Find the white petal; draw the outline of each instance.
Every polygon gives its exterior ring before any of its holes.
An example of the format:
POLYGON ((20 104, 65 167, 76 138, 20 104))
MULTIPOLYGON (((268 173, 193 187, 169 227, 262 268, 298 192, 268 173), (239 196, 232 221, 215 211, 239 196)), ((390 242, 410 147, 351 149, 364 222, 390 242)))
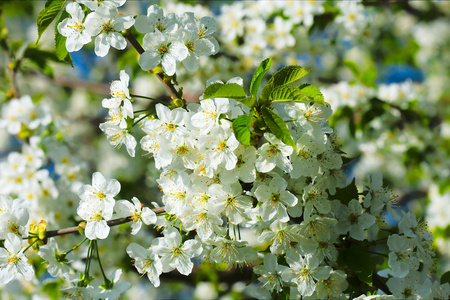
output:
POLYGON ((144 70, 150 70, 158 66, 161 61, 160 57, 156 54, 149 51, 145 51, 139 58, 139 63, 140 67, 144 70))
POLYGON ((107 55, 109 51, 110 45, 108 41, 108 37, 106 34, 102 33, 96 37, 95 42, 95 52, 97 56, 102 57, 106 56, 107 55))
POLYGON ((176 69, 176 62, 175 58, 171 55, 170 54, 166 54, 162 59, 162 67, 164 71, 167 75, 171 76, 175 73, 176 69))
POLYGON ((121 50, 125 49, 127 44, 126 40, 120 33, 116 32, 112 32, 110 33, 109 34, 109 41, 112 47, 116 49, 121 50))
POLYGON ((180 61, 184 60, 187 56, 189 52, 186 46, 183 44, 179 42, 174 42, 170 45, 169 50, 170 48, 170 53, 176 60, 180 61))
POLYGON ((182 61, 184 65, 188 71, 193 72, 197 71, 199 67, 199 60, 197 56, 194 55, 196 54, 190 53, 190 55, 188 56, 182 61))

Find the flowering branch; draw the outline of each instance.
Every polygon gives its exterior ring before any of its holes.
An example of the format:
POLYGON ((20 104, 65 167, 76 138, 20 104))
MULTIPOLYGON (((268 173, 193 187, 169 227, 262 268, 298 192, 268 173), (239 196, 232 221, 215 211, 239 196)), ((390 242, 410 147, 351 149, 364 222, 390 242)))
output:
MULTIPOLYGON (((173 99, 178 99, 182 98, 181 96, 170 81, 169 82, 164 80, 164 73, 154 73, 167 90, 172 98, 173 99)), ((130 43, 138 52, 139 54, 143 54, 145 51, 138 41, 136 39, 134 35, 129 31, 127 31, 124 35, 125 37, 130 43)))
MULTIPOLYGON (((69 234, 73 233, 78 232, 78 226, 73 226, 75 227, 71 227, 57 230, 47 231, 46 236, 47 238, 57 236, 69 234)), ((107 225, 110 227, 115 226, 126 223, 131 222, 132 220, 131 215, 130 217, 122 218, 115 219, 107 221, 107 225)), ((156 214, 165 212, 165 207, 160 207, 152 209, 156 214)), ((81 225, 80 227, 85 228, 85 225, 81 225)))

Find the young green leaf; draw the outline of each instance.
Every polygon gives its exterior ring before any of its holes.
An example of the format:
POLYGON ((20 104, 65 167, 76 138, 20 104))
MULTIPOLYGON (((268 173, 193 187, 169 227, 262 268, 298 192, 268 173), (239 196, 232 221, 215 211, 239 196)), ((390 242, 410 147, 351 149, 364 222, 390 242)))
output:
POLYGON ((311 102, 317 103, 324 104, 324 98, 322 94, 318 88, 317 87, 310 84, 304 84, 299 87, 299 90, 307 96, 307 98, 305 98, 306 101, 311 102))
POLYGON ((236 137, 236 138, 241 144, 249 146, 250 145, 251 129, 249 119, 251 119, 251 117, 246 115, 240 115, 233 121, 232 125, 233 131, 236 137))
POLYGON ((252 108, 254 105, 256 101, 255 95, 254 97, 252 94, 252 96, 244 98, 245 99, 234 99, 240 102, 246 106, 250 108, 252 108))
POLYGON ((273 102, 279 102, 296 101, 300 101, 308 97, 303 93, 295 86, 285 85, 280 85, 282 86, 277 86, 271 93, 269 97, 269 99, 273 102))
POLYGON ((450 285, 450 271, 448 271, 442 275, 440 279, 440 283, 442 284, 449 283, 450 285))
POLYGON ((262 80, 264 76, 271 67, 271 56, 260 63, 259 67, 256 69, 253 75, 250 86, 250 93, 254 96, 256 96, 260 85, 262 80))
POLYGON ((244 90, 239 84, 235 83, 221 84, 223 83, 213 83, 206 88, 203 97, 203 99, 217 98, 230 98, 238 100, 238 99, 242 99, 246 98, 246 95, 244 90))
POLYGON ((53 71, 51 67, 48 63, 48 61, 54 61, 58 62, 58 58, 56 57, 55 53, 50 51, 38 49, 38 48, 32 46, 28 46, 25 50, 23 56, 23 58, 25 58, 32 62, 37 68, 45 74, 51 77, 53 77, 53 71))
POLYGON ((373 271, 374 271, 376 267, 376 263, 373 257, 368 253, 368 249, 358 244, 353 244, 348 248, 343 250, 343 258, 348 267, 357 273, 360 280, 368 284, 372 283, 371 282, 371 275, 373 271))
POLYGON ((300 66, 295 65, 291 65, 285 67, 281 69, 272 76, 271 80, 275 86, 283 85, 296 81, 304 76, 310 72, 310 70, 306 70, 306 69, 300 66))
POLYGON ((342 204, 346 205, 353 199, 359 199, 358 190, 356 186, 356 179, 354 178, 352 182, 350 184, 343 188, 336 188, 336 192, 335 195, 331 196, 331 199, 335 199, 339 200, 342 204))
POLYGON ((286 144, 296 148, 295 143, 292 138, 290 132, 282 118, 277 115, 273 110, 267 107, 261 107, 262 114, 264 121, 269 128, 272 133, 280 140, 286 144))
POLYGON ((64 61, 71 65, 72 69, 73 67, 73 63, 69 52, 67 51, 65 43, 67 38, 61 35, 58 30, 57 27, 60 22, 66 18, 70 17, 69 13, 68 12, 64 10, 59 16, 56 21, 55 24, 55 46, 56 52, 55 52, 57 57, 60 61, 64 61))
POLYGON ((271 94, 274 88, 274 87, 273 83, 269 81, 263 88, 260 94, 259 101, 262 106, 263 106, 270 102, 269 101, 270 94, 271 94))
POLYGON ((361 72, 358 66, 354 61, 347 60, 343 62, 343 63, 353 74, 357 79, 360 76, 361 72))
POLYGON ((38 15, 37 19, 38 39, 36 43, 37 45, 42 35, 48 27, 53 21, 64 7, 65 4, 67 0, 47 0, 44 8, 38 15))

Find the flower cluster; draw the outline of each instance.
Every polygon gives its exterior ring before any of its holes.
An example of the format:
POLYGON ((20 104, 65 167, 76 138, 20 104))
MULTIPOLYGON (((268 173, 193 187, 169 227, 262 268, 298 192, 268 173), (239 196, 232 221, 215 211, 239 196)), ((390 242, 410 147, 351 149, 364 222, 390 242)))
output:
POLYGON ((128 29, 135 23, 134 17, 129 15, 125 16, 118 13, 118 7, 123 5, 126 1, 103 1, 99 6, 96 1, 86 1, 80 0, 79 2, 87 6, 92 11, 84 19, 84 13, 82 7, 76 2, 69 3, 66 7, 66 11, 71 15, 71 18, 67 18, 58 24, 58 32, 66 38, 66 47, 69 52, 78 51, 86 44, 90 42, 93 36, 95 39, 95 52, 97 56, 103 57, 108 54, 110 47, 120 50, 125 49, 127 44, 126 39, 122 36, 121 31, 128 29))
POLYGON ((92 185, 84 185, 79 191, 80 202, 77 209, 77 213, 82 219, 86 221, 85 236, 91 240, 98 239, 104 239, 108 236, 110 229, 106 222, 112 218, 115 209, 119 217, 131 217, 133 221, 133 229, 132 234, 136 234, 139 230, 143 222, 148 225, 155 222, 155 213, 147 208, 141 211, 140 201, 135 196, 132 200, 133 204, 126 200, 121 200, 116 203, 115 197, 120 191, 120 184, 117 180, 113 179, 106 180, 104 176, 99 172, 95 172, 92 176, 92 185))
POLYGON ((188 71, 192 72, 197 70, 199 66, 199 56, 209 56, 215 54, 219 51, 219 45, 213 35, 216 29, 214 19, 206 16, 199 20, 195 18, 194 14, 187 12, 180 16, 172 13, 166 15, 163 9, 157 5, 150 6, 147 11, 147 15, 138 15, 136 19, 132 16, 119 14, 118 7, 123 5, 126 1, 104 1, 99 5, 94 1, 95 5, 89 1, 79 1, 67 4, 66 10, 71 16, 58 24, 58 32, 66 38, 66 48, 69 52, 78 51, 95 36, 95 54, 102 57, 107 55, 111 47, 121 50, 126 48, 127 42, 121 32, 128 29, 134 25, 137 31, 144 33, 143 47, 145 51, 139 58, 139 64, 143 70, 150 70, 160 65, 165 73, 170 76, 176 72, 176 62, 182 62, 188 71), (85 17, 82 7, 77 2, 84 3, 92 12, 85 17))
POLYGON ((210 17, 204 17, 199 20, 195 18, 193 13, 185 13, 181 16, 171 13, 166 15, 161 7, 153 5, 148 8, 146 16, 140 14, 136 19, 135 28, 140 32, 145 33, 143 41, 143 47, 145 51, 139 58, 139 64, 143 70, 150 70, 161 64, 163 71, 170 76, 174 74, 176 70, 176 62, 182 62, 188 71, 192 72, 197 70, 199 66, 199 56, 207 56, 215 54, 220 50, 217 41, 212 35, 215 31, 215 21, 210 17))
POLYGON ((116 147, 120 148, 120 146, 124 143, 131 158, 135 156, 136 139, 129 133, 134 118, 134 114, 128 87, 129 83, 129 76, 123 69, 120 73, 120 80, 113 81, 110 88, 111 92, 111 99, 103 99, 102 106, 109 109, 108 114, 108 121, 100 125, 100 129, 105 133, 110 143, 116 147))
MULTIPOLYGON (((257 262, 257 256, 264 256, 264 263, 253 270, 267 293, 261 297, 270 297, 270 292, 281 292, 283 287, 293 285, 291 296, 295 297, 319 294, 323 298, 339 295, 343 297, 348 284, 341 269, 337 268, 338 251, 344 247, 343 236, 358 241, 374 241, 380 228, 384 210, 388 209, 403 224, 409 224, 397 234, 389 236, 389 265, 393 277, 402 278, 407 274, 417 271, 419 261, 429 267, 433 261, 428 235, 421 231, 412 214, 405 214, 401 219, 392 209, 392 199, 388 191, 382 187, 381 176, 377 175, 371 179, 362 199, 356 194, 353 199, 340 199, 336 193, 337 189, 343 189, 347 183, 341 169, 343 161, 331 136, 327 121, 331 114, 330 106, 326 104, 310 103, 296 103, 291 106, 276 105, 274 112, 291 120, 288 127, 295 142, 295 148, 282 142, 271 133, 264 133, 254 145, 246 146, 237 141, 231 121, 244 114, 248 108, 233 99, 216 98, 202 100, 197 104, 189 104, 187 109, 180 108, 170 109, 160 103, 156 105, 157 118, 146 120, 142 127, 145 134, 140 143, 142 148, 154 157, 156 167, 162 171, 158 182, 163 192, 162 203, 170 217, 160 217, 165 237, 159 238, 162 242, 169 234, 165 232, 175 226, 187 231, 195 230, 202 245, 204 260, 232 264, 248 264, 257 262), (259 236, 256 242, 260 245, 270 245, 270 254, 255 250, 235 229, 241 227, 259 236), (275 255, 287 255, 285 264, 279 261, 275 255), (332 287, 323 288, 323 282, 328 282, 332 287)), ((128 252, 134 260, 150 257, 154 267, 149 274, 152 284, 159 284, 156 276, 171 269, 158 267, 158 260, 164 260, 154 244, 141 256, 128 252)), ((233 78, 230 82, 242 84, 242 78, 233 78)), ((188 274, 187 269, 179 269, 182 274, 188 274)), ((146 269, 138 268, 140 273, 145 274, 146 269)), ((166 240, 166 244, 179 245, 166 240)))
POLYGON ((5 105, 2 108, 0 123, 0 127, 7 129, 8 133, 13 134, 18 134, 22 131, 26 131, 28 129, 34 130, 41 126, 47 126, 51 121, 51 116, 49 108, 47 106, 43 105, 36 106, 33 102, 30 96, 26 95, 18 99, 16 98, 12 99, 5 105))

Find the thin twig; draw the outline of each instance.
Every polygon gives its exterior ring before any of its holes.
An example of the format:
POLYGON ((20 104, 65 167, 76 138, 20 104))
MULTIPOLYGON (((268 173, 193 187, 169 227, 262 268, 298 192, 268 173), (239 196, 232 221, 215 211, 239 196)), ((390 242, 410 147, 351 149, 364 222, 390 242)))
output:
MULTIPOLYGON (((69 234, 78 232, 78 226, 74 226, 76 227, 71 227, 57 230, 47 231, 46 236, 47 238, 57 236, 69 234)), ((126 223, 132 221, 132 217, 125 217, 127 218, 123 218, 115 219, 107 221, 107 225, 110 227, 115 226, 126 223)), ((161 213, 165 212, 165 207, 161 207, 153 209, 152 210, 156 213, 161 213)), ((85 228, 85 225, 81 225, 82 228, 85 228)))

